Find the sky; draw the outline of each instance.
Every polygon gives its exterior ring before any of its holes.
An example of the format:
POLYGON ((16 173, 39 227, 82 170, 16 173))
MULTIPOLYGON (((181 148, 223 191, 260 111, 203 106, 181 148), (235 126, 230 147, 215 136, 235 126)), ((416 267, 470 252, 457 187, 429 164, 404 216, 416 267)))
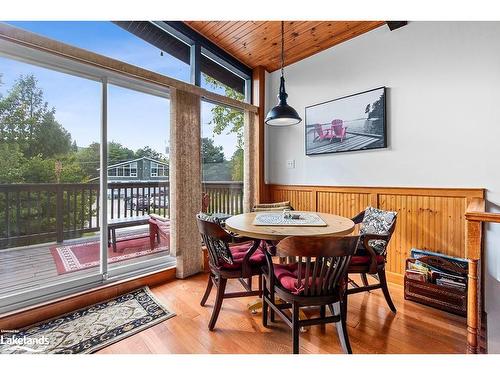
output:
MULTIPOLYGON (((6 22, 12 25, 57 40, 135 65, 184 81, 189 81, 190 69, 188 65, 166 53, 160 56, 160 50, 110 22, 100 21, 26 21, 21 22, 6 22)), ((34 74, 50 107, 55 107, 57 121, 70 132, 79 147, 87 147, 90 143, 99 141, 100 127, 100 83, 8 59, 0 56, 0 69, 1 79, 0 94, 4 95, 21 74, 34 74)), ((109 85, 108 98, 108 140, 118 142, 125 146, 134 150, 147 146, 165 155, 169 140, 170 118, 170 100, 115 86, 109 85)), ((223 134, 214 138, 215 144, 223 146, 225 156, 229 159, 236 149, 236 136, 223 134)), ((212 116, 210 110, 214 105, 202 103, 202 136, 213 136, 212 116)))

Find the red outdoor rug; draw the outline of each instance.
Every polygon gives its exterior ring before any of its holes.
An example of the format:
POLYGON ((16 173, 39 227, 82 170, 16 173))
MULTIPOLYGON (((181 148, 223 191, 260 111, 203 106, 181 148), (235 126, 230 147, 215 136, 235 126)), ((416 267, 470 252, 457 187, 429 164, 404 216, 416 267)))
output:
MULTIPOLYGON (((59 275, 72 272, 99 266, 100 258, 100 249, 99 241, 58 246, 49 248, 56 264, 56 268, 59 275)), ((150 247, 149 237, 138 238, 137 236, 131 236, 118 238, 116 253, 113 251, 112 246, 108 247, 108 263, 114 263, 164 251, 168 251, 168 244, 156 244, 154 251, 150 247)))

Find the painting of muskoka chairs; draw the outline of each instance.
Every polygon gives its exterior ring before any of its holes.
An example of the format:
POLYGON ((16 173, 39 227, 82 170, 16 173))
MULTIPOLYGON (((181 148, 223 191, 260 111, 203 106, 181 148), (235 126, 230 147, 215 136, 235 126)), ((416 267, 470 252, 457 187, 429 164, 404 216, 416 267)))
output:
POLYGON ((366 91, 356 94, 343 97, 326 102, 306 107, 305 112, 305 139, 306 155, 312 155, 374 149, 387 147, 386 132, 386 123, 385 86, 375 89, 366 91))

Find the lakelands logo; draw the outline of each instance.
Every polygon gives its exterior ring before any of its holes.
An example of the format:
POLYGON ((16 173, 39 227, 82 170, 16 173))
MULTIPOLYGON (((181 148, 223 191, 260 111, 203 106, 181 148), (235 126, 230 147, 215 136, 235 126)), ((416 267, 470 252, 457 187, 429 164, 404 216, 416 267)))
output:
POLYGON ((5 346, 4 349, 5 352, 14 351, 20 351, 31 352, 33 353, 43 351, 44 348, 49 345, 49 341, 48 337, 43 336, 37 337, 17 336, 14 334, 6 336, 0 334, 0 346, 5 346))

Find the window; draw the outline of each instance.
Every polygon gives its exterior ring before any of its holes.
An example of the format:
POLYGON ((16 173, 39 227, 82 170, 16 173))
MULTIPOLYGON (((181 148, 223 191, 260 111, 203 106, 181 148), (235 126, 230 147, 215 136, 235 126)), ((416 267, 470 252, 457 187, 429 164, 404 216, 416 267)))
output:
POLYGON ((201 137, 202 187, 204 193, 210 197, 208 207, 202 207, 207 211, 234 215, 243 212, 243 163, 244 159, 243 142, 243 112, 223 106, 202 101, 201 137))
POLYGON ((101 279, 98 266, 100 251, 100 207, 98 203, 99 186, 94 179, 99 176, 100 151, 101 82, 82 78, 10 59, 1 57, 0 62, 0 172, 0 278, 0 313, 20 301, 38 297, 51 285, 62 283, 70 279, 88 282, 101 279), (83 250, 90 263, 97 262, 96 266, 76 265, 65 260, 83 250))
POLYGON ((137 177, 137 163, 135 162, 130 164, 130 177, 137 177))
POLYGON ((168 175, 168 170, 165 165, 159 163, 153 162, 151 164, 151 177, 164 177, 168 175))
POLYGON ((128 22, 88 21, 18 21, 20 22, 7 22, 14 26, 66 43, 82 48, 137 66, 186 82, 190 82, 190 46, 167 34, 149 22, 128 22))
POLYGON ((248 79, 244 79, 210 58, 202 54, 201 57, 201 71, 202 75, 201 80, 201 87, 213 92, 242 101, 246 99, 248 79))
POLYGON ((118 21, 114 22, 102 21, 17 21, 8 23, 14 26, 66 43, 85 49, 186 82, 195 83, 208 90, 240 100, 249 101, 251 96, 250 84, 251 74, 251 69, 241 63, 211 42, 180 21, 118 21), (201 53, 193 53, 195 45, 199 45, 201 53), (199 66, 199 71, 195 72, 195 66, 199 66), (192 55, 196 64, 191 63, 192 55))
POLYGON ((143 158, 163 160, 159 173, 164 175, 168 169, 168 156, 164 155, 169 145, 169 94, 167 89, 138 79, 108 75, 108 70, 82 65, 76 67, 66 58, 28 49, 19 51, 18 46, 9 42, 2 44, 2 56, 14 55, 16 59, 0 57, 0 185, 0 262, 5 268, 0 274, 0 314, 75 291, 83 291, 142 272, 161 269, 175 261, 169 254, 168 242, 159 243, 150 254, 144 255, 152 249, 147 236, 142 244, 127 243, 130 235, 147 234, 149 230, 143 219, 150 211, 168 217, 170 200, 167 181, 125 181, 137 175, 143 158), (111 219, 128 218, 139 215, 138 221, 130 220, 131 226, 113 232, 111 219), (104 186, 103 170, 116 177, 104 186), (101 143, 108 142, 108 155, 102 155, 101 143), (111 232, 111 244, 106 241, 106 226, 111 232), (126 250, 127 257, 115 255, 126 250), (120 83, 120 87, 112 85, 114 79, 120 83))

